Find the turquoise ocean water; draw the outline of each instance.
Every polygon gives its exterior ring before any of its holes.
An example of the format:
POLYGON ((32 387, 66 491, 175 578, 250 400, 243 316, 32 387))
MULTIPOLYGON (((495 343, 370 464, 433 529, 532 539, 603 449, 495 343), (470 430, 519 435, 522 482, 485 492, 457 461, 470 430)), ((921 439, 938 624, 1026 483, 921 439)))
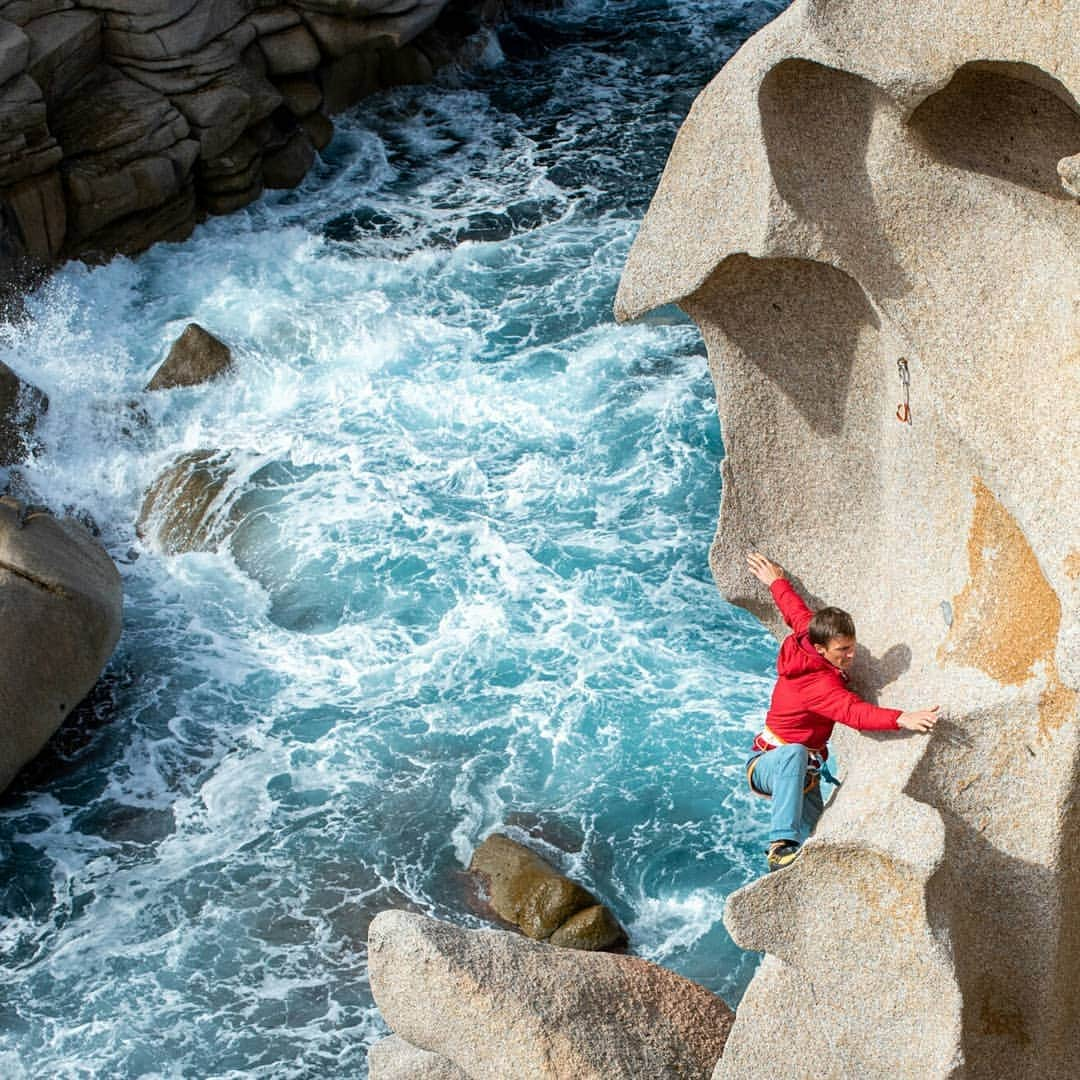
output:
POLYGON ((462 870, 475 844, 497 827, 532 841, 610 904, 629 930, 634 949, 737 1002, 757 962, 732 944, 720 921, 725 896, 761 871, 762 812, 741 786, 742 753, 768 702, 775 645, 753 619, 722 601, 707 571, 723 447, 698 332, 674 309, 622 328, 610 316, 619 272, 679 124, 694 96, 745 38, 784 4, 590 0, 502 27, 477 72, 373 98, 337 121, 338 134, 302 188, 201 226, 191 240, 94 269, 71 264, 30 300, 27 321, 0 327, 0 358, 52 398, 26 478, 52 505, 89 511, 124 575, 126 630, 100 689, 0 804, 0 1076, 21 1077, 364 1077, 366 1045, 384 1032, 365 981, 365 929, 376 910, 396 905, 476 927, 462 870), (166 558, 140 542, 133 531, 144 489, 181 451, 227 451, 236 470, 227 493, 242 517, 233 539, 214 551, 166 558), (148 395, 141 391, 173 339, 194 319, 233 346, 238 375, 206 387, 148 395), (132 401, 150 414, 146 426, 132 423, 132 401))

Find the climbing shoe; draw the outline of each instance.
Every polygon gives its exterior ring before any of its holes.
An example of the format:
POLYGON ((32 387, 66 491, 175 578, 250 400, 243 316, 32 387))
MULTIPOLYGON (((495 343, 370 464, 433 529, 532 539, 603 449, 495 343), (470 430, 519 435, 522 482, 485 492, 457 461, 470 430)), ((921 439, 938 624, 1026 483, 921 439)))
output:
POLYGON ((791 864, 798 855, 801 849, 797 842, 789 840, 780 840, 771 844, 767 853, 767 864, 770 872, 784 868, 791 864))

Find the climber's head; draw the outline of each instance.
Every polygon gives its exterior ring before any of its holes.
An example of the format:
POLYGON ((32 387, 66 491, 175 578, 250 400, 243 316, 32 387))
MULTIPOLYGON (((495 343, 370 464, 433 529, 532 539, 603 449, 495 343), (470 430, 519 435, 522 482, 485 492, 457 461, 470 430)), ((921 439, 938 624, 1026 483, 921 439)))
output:
POLYGON ((826 607, 815 612, 808 627, 808 637, 815 650, 828 662, 841 671, 847 671, 854 661, 856 649, 856 639, 853 618, 846 612, 836 607, 826 607))

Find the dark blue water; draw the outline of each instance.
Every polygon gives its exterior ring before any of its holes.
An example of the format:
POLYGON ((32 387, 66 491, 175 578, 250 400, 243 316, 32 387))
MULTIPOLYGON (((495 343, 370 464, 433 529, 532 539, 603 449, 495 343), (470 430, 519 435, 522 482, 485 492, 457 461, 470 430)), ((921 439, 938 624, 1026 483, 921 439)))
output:
POLYGON ((93 270, 73 264, 32 299, 29 323, 0 329, 0 357, 53 398, 27 478, 54 503, 92 512, 124 574, 127 628, 101 689, 0 805, 0 1074, 6 1076, 363 1077, 367 1044, 383 1030, 366 985, 364 936, 373 912, 396 905, 476 926, 461 872, 474 846, 494 828, 526 835, 616 909, 638 951, 737 1001, 757 961, 732 945, 720 921, 725 895, 760 872, 762 817, 740 783, 742 752, 767 703, 774 644, 752 619, 722 602, 706 567, 719 499, 720 432, 699 334, 674 310, 623 328, 610 315, 618 275, 677 128, 695 95, 742 40, 785 5, 591 1, 503 27, 478 72, 372 99, 338 122, 338 134, 303 187, 201 227, 192 240, 93 270), (167 558, 133 533, 143 490, 179 452, 207 448, 227 453, 235 470, 224 498, 237 508, 239 527, 213 551, 167 558), (240 374, 208 387, 147 396, 140 391, 170 343, 193 318, 233 345, 240 374), (149 411, 148 426, 131 425, 130 400, 149 411))

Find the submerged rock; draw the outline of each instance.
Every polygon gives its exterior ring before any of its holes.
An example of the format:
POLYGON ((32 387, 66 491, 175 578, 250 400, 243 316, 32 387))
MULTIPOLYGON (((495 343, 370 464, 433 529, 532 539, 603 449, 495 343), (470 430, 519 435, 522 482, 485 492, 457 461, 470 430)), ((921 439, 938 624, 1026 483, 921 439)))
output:
POLYGON ((207 449, 184 454, 159 476, 145 495, 136 528, 139 536, 153 543, 168 554, 213 550, 224 537, 228 522, 228 510, 222 498, 233 472, 227 453, 207 449))
POLYGON ((500 834, 492 834, 478 846, 470 862, 469 871, 483 878, 487 885, 492 907, 498 916, 519 927, 529 937, 539 940, 549 940, 554 944, 577 949, 603 949, 625 940, 625 932, 613 915, 584 888, 563 875, 534 851, 500 834))
POLYGON ((166 358, 147 385, 146 390, 157 390, 196 385, 211 381, 228 372, 233 366, 232 352, 226 344, 196 323, 190 323, 173 344, 166 358))
POLYGON ((603 952, 583 953, 551 948, 506 931, 462 929, 419 915, 387 910, 376 917, 369 931, 369 967, 372 990, 384 1018, 398 1037, 450 1061, 473 1080, 573 1078, 580 1080, 640 1080, 644 1077, 708 1078, 721 1051, 732 1020, 731 1009, 701 986, 641 959, 603 952))
POLYGON ((122 613, 121 577, 107 554, 82 526, 71 519, 58 519, 43 511, 30 511, 15 499, 0 497, 0 675, 0 790, 5 789, 20 768, 38 753, 65 718, 93 687, 120 636, 122 613))

